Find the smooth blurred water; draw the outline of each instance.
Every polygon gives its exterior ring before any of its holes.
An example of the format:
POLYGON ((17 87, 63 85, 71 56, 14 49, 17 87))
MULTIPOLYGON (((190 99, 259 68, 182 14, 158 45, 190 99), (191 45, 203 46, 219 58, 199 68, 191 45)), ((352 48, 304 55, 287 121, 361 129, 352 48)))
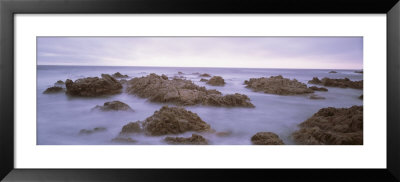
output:
MULTIPOLYGON (((350 107, 354 105, 363 105, 363 101, 357 98, 362 94, 362 90, 327 87, 330 91, 314 93, 327 98, 323 100, 310 100, 307 95, 283 96, 254 92, 244 86, 243 81, 252 78, 266 77, 280 75, 306 83, 314 77, 342 78, 347 77, 352 80, 363 80, 363 75, 350 70, 336 70, 337 74, 327 73, 332 70, 296 69, 260 69, 226 68, 194 68, 122 67, 83 66, 37 66, 37 145, 82 145, 93 144, 97 145, 118 144, 110 141, 117 136, 123 125, 131 121, 143 120, 151 115, 165 104, 151 103, 146 100, 124 92, 116 95, 92 98, 72 97, 63 93, 55 94, 43 94, 44 89, 54 85, 57 80, 76 79, 80 78, 98 76, 103 73, 112 74, 116 72, 129 75, 129 79, 147 75, 151 73, 164 74, 170 77, 177 76, 183 76, 193 81, 195 84, 220 91, 224 94, 233 93, 239 93, 248 95, 256 108, 229 108, 205 106, 191 106, 185 108, 196 113, 214 129, 218 132, 231 132, 231 136, 221 137, 212 134, 200 134, 208 139, 210 144, 224 144, 228 145, 245 144, 251 144, 250 139, 256 132, 267 131, 276 133, 287 144, 294 144, 290 137, 291 133, 298 129, 297 125, 311 116, 321 108, 326 107, 350 107), (91 111, 91 108, 112 100, 118 100, 128 104, 136 112, 107 112, 91 111), (222 76, 227 84, 223 86, 210 86, 201 81, 196 72, 222 76), (96 127, 106 127, 107 131, 84 135, 79 135, 80 129, 92 129, 96 127), (185 74, 178 75, 179 71, 185 74)), ((166 136, 154 137, 137 134, 131 137, 139 142, 134 144, 166 144, 162 141, 166 136)), ((191 136, 191 131, 183 134, 173 136, 191 136)))

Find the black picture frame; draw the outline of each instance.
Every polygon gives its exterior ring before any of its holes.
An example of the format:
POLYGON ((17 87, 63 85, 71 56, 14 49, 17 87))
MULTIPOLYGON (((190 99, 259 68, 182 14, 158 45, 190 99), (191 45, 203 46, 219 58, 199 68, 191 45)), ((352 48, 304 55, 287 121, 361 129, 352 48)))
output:
POLYGON ((257 177, 261 180, 280 181, 400 181, 400 149, 399 98, 400 58, 399 60, 400 42, 399 30, 400 5, 397 0, 380 1, 376 0, 305 0, 301 1, 285 0, 251 0, 247 1, 233 0, 135 0, 128 1, 124 0, 40 0, 0 0, 0 38, 1 42, 0 53, 0 153, 0 179, 7 181, 169 181, 214 181, 225 180, 229 178, 246 181, 257 177), (387 169, 245 169, 116 169, 14 169, 14 14, 29 14, 33 13, 68 13, 72 14, 103 13, 193 13, 237 13, 241 14, 258 13, 360 13, 379 13, 387 15, 387 98, 382 98, 387 100, 387 169))

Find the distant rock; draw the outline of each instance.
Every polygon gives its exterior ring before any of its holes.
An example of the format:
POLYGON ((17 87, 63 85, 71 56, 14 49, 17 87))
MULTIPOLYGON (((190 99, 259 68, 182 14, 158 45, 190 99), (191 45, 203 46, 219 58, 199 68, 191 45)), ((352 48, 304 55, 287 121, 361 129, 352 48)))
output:
POLYGON ((118 136, 120 137, 117 137, 113 139, 112 138, 112 142, 121 143, 135 143, 138 141, 131 139, 133 138, 128 137, 124 137, 118 136))
POLYGON ((225 85, 225 82, 223 78, 219 76, 214 76, 208 80, 207 83, 208 84, 214 86, 221 86, 225 85))
POLYGON ((308 98, 315 100, 327 99, 324 97, 313 94, 308 98))
POLYGON ((91 110, 111 111, 134 111, 130 106, 122 102, 118 101, 112 101, 110 102, 105 102, 102 107, 98 105, 91 110))
POLYGON ((315 92, 311 89, 307 88, 307 85, 303 83, 299 82, 295 79, 291 80, 287 78, 283 78, 280 74, 279 76, 272 76, 269 78, 261 77, 263 78, 250 78, 250 80, 243 82, 247 85, 246 87, 251 89, 256 92, 261 91, 265 93, 281 95, 289 95, 304 94, 311 93, 315 92))
POLYGON ((202 73, 204 74, 200 74, 200 77, 211 77, 211 75, 207 73, 202 73))
POLYGON ((209 80, 207 79, 202 78, 201 77, 200 82, 207 82, 209 80))
POLYGON ((208 143, 206 139, 200 135, 194 134, 192 134, 192 136, 187 138, 181 137, 167 137, 163 140, 169 144, 180 145, 207 145, 208 143))
POLYGON ((309 87, 309 88, 315 91, 328 91, 328 89, 324 87, 320 87, 313 86, 309 87))
POLYGON ((67 94, 75 96, 83 96, 90 97, 106 95, 121 93, 122 85, 116 79, 107 74, 102 74, 101 77, 103 78, 94 77, 90 77, 79 79, 74 82, 68 78, 65 83, 67 90, 67 94))
POLYGON ((171 103, 179 105, 195 105, 199 104, 216 106, 239 107, 254 107, 250 100, 247 96, 239 94, 225 95, 218 91, 213 89, 206 89, 205 87, 201 87, 195 84, 191 80, 175 79, 170 80, 157 75, 153 73, 145 77, 131 79, 128 83, 127 91, 129 94, 133 94, 143 98, 148 98, 151 102, 167 103, 171 103), (226 105, 231 104, 233 105, 226 105))
POLYGON ((121 134, 138 133, 144 132, 143 131, 142 127, 141 125, 143 124, 139 121, 135 122, 129 122, 128 124, 124 125, 120 133, 121 134))
POLYGON ((119 72, 117 72, 113 74, 112 77, 117 78, 127 78, 130 76, 126 75, 123 75, 119 72))
POLYGON ((180 75, 184 74, 184 73, 179 71, 178 74, 180 75))
POLYGON ((321 109, 311 117, 299 125, 300 129, 292 134, 293 138, 297 144, 312 145, 363 145, 363 106, 353 106, 349 108, 336 108, 330 107, 321 109))
POLYGON ((57 85, 65 85, 65 82, 61 80, 59 80, 54 84, 57 85))
POLYGON ((335 71, 331 71, 328 73, 338 73, 335 71))
POLYGON ((46 94, 50 94, 62 92, 66 91, 64 89, 64 88, 56 86, 52 86, 54 87, 50 87, 46 89, 43 93, 46 94))
POLYGON ((106 128, 102 127, 97 127, 92 130, 84 129, 80 130, 79 134, 82 134, 80 135, 85 134, 91 134, 97 132, 101 132, 106 131, 106 128))
POLYGON ((315 77, 307 83, 311 84, 315 84, 327 86, 334 87, 346 88, 363 89, 363 80, 357 81, 351 81, 351 80, 347 78, 341 79, 334 79, 326 78, 326 77, 321 80, 318 79, 318 77, 315 77))
POLYGON ((232 133, 231 131, 222 131, 220 132, 216 132, 215 135, 219 137, 227 137, 233 134, 232 133))
POLYGON ((279 136, 274 133, 270 132, 258 132, 253 137, 252 135, 251 140, 254 145, 284 145, 283 141, 279 138, 279 136))
POLYGON ((363 100, 363 94, 358 97, 358 98, 362 100, 363 100))
POLYGON ((354 71, 354 73, 358 73, 363 74, 363 70, 359 71, 354 71))

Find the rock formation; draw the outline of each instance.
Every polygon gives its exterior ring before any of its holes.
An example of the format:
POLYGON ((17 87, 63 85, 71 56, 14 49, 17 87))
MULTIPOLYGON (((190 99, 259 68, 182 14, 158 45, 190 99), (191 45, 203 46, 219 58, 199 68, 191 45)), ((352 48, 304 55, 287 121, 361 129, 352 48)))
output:
POLYGON ((208 143, 206 139, 200 135, 194 134, 192 134, 192 136, 187 138, 181 137, 167 137, 163 140, 169 144, 182 145, 207 145, 208 143))
POLYGON ((119 72, 117 72, 113 74, 112 77, 117 78, 127 78, 130 76, 126 75, 123 75, 119 72))
POLYGON ((55 93, 64 92, 64 88, 56 86, 52 86, 54 87, 50 87, 46 89, 43 93, 46 94, 50 94, 55 93))
POLYGON ((105 95, 121 93, 122 85, 114 78, 107 74, 102 74, 101 77, 103 78, 94 77, 90 77, 79 79, 74 82, 68 78, 65 83, 67 90, 67 94, 75 96, 85 96, 89 97, 105 95))
POLYGON ((64 85, 65 84, 64 81, 60 80, 59 80, 54 84, 57 85, 64 85))
POLYGON ((315 91, 328 91, 328 89, 324 87, 320 87, 313 86, 309 87, 309 88, 315 91))
POLYGON ((318 79, 318 77, 315 77, 307 83, 311 84, 315 84, 327 86, 334 87, 346 88, 363 89, 363 80, 357 81, 351 81, 351 80, 347 78, 341 79, 334 79, 326 78, 326 77, 321 80, 318 79))
POLYGON ((272 76, 269 78, 261 77, 263 78, 250 78, 250 80, 244 82, 247 86, 245 87, 250 88, 254 91, 261 91, 265 93, 283 95, 289 95, 302 94, 311 93, 315 92, 311 89, 307 88, 307 85, 303 83, 299 82, 295 79, 291 80, 287 78, 283 78, 280 74, 279 76, 272 76))
POLYGON ((105 102, 102 107, 98 105, 91 110, 111 111, 133 111, 133 109, 128 105, 122 102, 118 101, 113 101, 109 102, 105 102))
POLYGON ((270 132, 258 132, 253 137, 252 135, 251 140, 254 145, 284 145, 283 141, 279 138, 279 136, 274 133, 270 132))
POLYGON ((139 121, 135 122, 129 122, 128 124, 124 125, 120 133, 121 134, 138 133, 139 133, 143 132, 142 125, 143 124, 139 121))
POLYGON ((211 75, 207 73, 202 73, 204 74, 200 74, 200 77, 211 77, 211 75))
POLYGON ((79 134, 91 134, 95 132, 99 132, 106 131, 106 128, 102 127, 97 127, 92 130, 84 129, 80 130, 79 134))
POLYGON ((202 78, 201 77, 200 82, 207 82, 209 80, 207 79, 202 78))
POLYGON ((219 76, 214 76, 208 80, 207 83, 208 84, 214 86, 221 86, 225 85, 225 82, 223 78, 219 76))

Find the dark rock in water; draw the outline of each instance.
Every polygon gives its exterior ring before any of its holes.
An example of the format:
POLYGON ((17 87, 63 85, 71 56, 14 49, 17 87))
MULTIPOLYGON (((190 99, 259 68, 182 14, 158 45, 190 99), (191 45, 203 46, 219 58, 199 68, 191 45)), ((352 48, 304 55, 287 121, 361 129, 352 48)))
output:
POLYGON ((59 80, 54 84, 57 85, 64 85, 65 84, 64 81, 60 80, 59 80))
POLYGON ((117 72, 113 74, 112 77, 117 78, 127 78, 130 76, 126 75, 123 75, 119 72, 117 72))
POLYGON ((312 84, 316 84, 333 87, 347 88, 362 89, 363 89, 363 80, 357 81, 351 81, 351 80, 347 78, 341 79, 334 79, 326 78, 326 77, 321 80, 320 80, 316 77, 315 77, 307 83, 312 84))
POLYGON ((254 91, 261 91, 265 93, 283 95, 291 95, 302 94, 311 93, 315 92, 311 89, 307 88, 307 85, 303 83, 299 82, 295 79, 291 80, 287 78, 283 78, 280 74, 279 76, 272 76, 269 78, 261 77, 263 78, 250 78, 250 80, 244 82, 247 86, 245 87, 250 88, 254 91))
POLYGON ((178 74, 180 75, 184 74, 184 73, 179 71, 178 74))
POLYGON ((233 133, 230 131, 223 131, 221 132, 217 132, 216 133, 215 132, 216 136, 223 137, 227 137, 231 135, 233 133))
POLYGON ((202 78, 199 80, 202 82, 207 82, 209 80, 202 78))
POLYGON ((139 121, 135 122, 129 122, 128 124, 124 125, 120 133, 121 134, 135 133, 139 133, 143 132, 143 130, 141 126, 141 122, 139 121))
POLYGON ((327 99, 324 97, 313 94, 308 98, 315 100, 327 99))
POLYGON ((330 107, 321 109, 311 117, 299 125, 300 129, 292 134, 293 138, 298 144, 311 145, 363 145, 363 106, 353 106, 349 108, 336 108, 330 107))
POLYGON ((131 139, 133 138, 127 137, 117 137, 113 139, 112 138, 112 142, 121 143, 135 143, 138 141, 131 139))
POLYGON ((54 87, 50 87, 46 89, 43 93, 46 94, 50 94, 55 93, 64 92, 64 88, 56 86, 52 86, 54 87))
POLYGON ((92 130, 90 130, 84 129, 80 130, 79 134, 93 134, 91 133, 106 131, 106 128, 102 127, 97 127, 92 130))
POLYGON ((128 105, 122 102, 118 101, 113 101, 109 102, 105 102, 103 106, 100 106, 98 105, 91 110, 95 110, 97 109, 103 111, 133 111, 133 109, 128 105))
POLYGON ((328 89, 324 87, 320 87, 313 86, 309 87, 309 88, 315 91, 328 91, 328 89))
POLYGON ((207 83, 208 84, 214 86, 221 86, 225 85, 225 82, 223 78, 219 76, 214 76, 208 80, 207 83))
POLYGON ((89 97, 105 95, 116 94, 121 92, 122 86, 116 79, 107 74, 102 74, 101 77, 103 78, 94 77, 90 77, 76 80, 75 82, 69 79, 68 78, 66 82, 67 94, 75 96, 85 96, 89 97))
POLYGON ((200 74, 200 77, 211 77, 211 75, 207 73, 203 73, 205 74, 200 74))
POLYGON ((192 136, 188 138, 180 137, 167 137, 163 140, 169 144, 171 144, 180 145, 178 144, 185 145, 207 145, 208 143, 206 139, 200 135, 194 134, 192 134, 192 136))
POLYGON ((167 80, 168 80, 168 77, 166 75, 162 74, 161 77, 162 79, 167 80))
POLYGON ((131 79, 128 83, 127 92, 130 94, 134 94, 140 97, 147 98, 152 102, 167 103, 173 103, 179 105, 194 105, 198 104, 218 106, 247 107, 254 107, 250 100, 247 96, 238 94, 230 95, 223 96, 221 92, 211 89, 209 90, 204 87, 200 87, 189 80, 177 79, 169 80, 157 75, 153 73, 145 77, 131 79), (227 105, 228 103, 232 103, 234 105, 227 105), (210 102, 211 99, 214 102, 210 102), (230 100, 231 102, 227 102, 230 100))
POLYGON ((270 132, 258 132, 253 137, 252 135, 251 140, 254 145, 284 145, 283 141, 279 138, 279 136, 274 133, 270 132))
POLYGON ((354 73, 358 73, 363 74, 363 70, 359 71, 354 71, 354 73))
POLYGON ((335 71, 331 71, 328 73, 338 73, 335 71))
POLYGON ((363 99, 363 94, 358 97, 359 99, 363 99))

